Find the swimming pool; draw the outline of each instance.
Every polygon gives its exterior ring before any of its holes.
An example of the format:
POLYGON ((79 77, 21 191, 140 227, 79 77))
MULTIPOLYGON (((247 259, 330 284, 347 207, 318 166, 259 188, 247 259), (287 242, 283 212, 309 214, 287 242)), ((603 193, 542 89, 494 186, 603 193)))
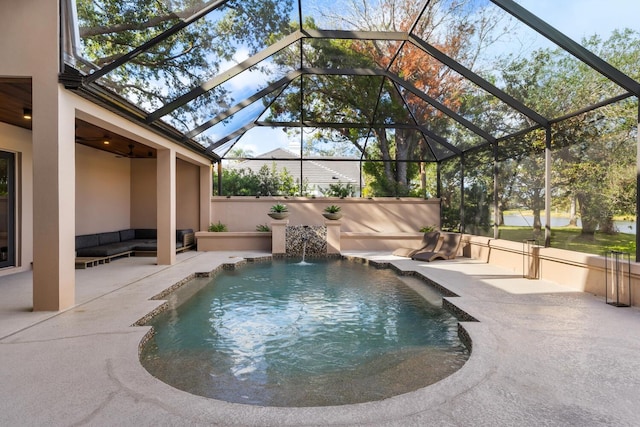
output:
POLYGON ((469 357, 457 334, 457 320, 440 307, 442 298, 416 278, 398 278, 395 273, 344 260, 316 260, 310 263, 286 261, 252 264, 233 271, 224 271, 212 279, 198 279, 172 294, 170 308, 149 322, 157 333, 143 348, 140 361, 152 375, 173 386, 191 393, 230 402, 267 406, 319 406, 348 404, 379 400, 418 389, 442 379, 459 369, 469 357))

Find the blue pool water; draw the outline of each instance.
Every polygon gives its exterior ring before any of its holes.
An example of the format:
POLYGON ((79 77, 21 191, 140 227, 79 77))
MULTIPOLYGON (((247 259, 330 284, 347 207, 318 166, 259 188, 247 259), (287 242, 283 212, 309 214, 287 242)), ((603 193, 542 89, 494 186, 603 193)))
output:
POLYGON ((460 368, 468 358, 468 353, 457 337, 457 320, 441 308, 439 296, 417 279, 397 277, 394 273, 343 260, 315 260, 305 265, 289 261, 252 264, 186 285, 171 297, 172 308, 150 321, 157 333, 145 347, 141 356, 142 363, 151 374, 173 386, 191 393, 232 402, 271 406, 318 406, 348 404, 381 399, 418 389, 439 380, 460 368), (426 299, 408 285, 426 293, 426 299))

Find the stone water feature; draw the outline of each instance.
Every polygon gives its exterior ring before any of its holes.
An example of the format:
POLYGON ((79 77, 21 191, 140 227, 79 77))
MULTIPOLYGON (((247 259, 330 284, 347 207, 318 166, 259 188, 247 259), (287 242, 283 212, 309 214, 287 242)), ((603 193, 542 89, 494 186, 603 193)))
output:
POLYGON ((285 242, 286 256, 291 257, 295 257, 302 256, 304 251, 306 257, 323 257, 327 255, 327 226, 322 226, 294 225, 296 226, 286 226, 285 233, 285 242))

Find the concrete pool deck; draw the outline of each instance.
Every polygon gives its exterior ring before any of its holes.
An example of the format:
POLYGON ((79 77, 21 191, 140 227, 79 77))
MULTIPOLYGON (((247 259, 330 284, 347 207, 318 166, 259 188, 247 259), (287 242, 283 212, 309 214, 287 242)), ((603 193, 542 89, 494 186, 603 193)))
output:
POLYGON ((458 372, 428 387, 386 400, 364 404, 313 408, 265 408, 222 402, 188 394, 156 380, 138 363, 138 344, 149 328, 130 326, 162 303, 148 299, 194 272, 211 271, 221 264, 237 261, 239 256, 258 256, 267 254, 232 252, 189 252, 178 255, 178 263, 171 267, 155 265, 155 258, 130 258, 76 272, 76 306, 64 312, 31 312, 31 272, 0 278, 0 426, 40 425, 55 426, 86 425, 98 426, 129 425, 258 425, 511 426, 568 425, 583 426, 640 425, 640 310, 606 305, 603 299, 540 280, 528 280, 504 270, 468 258, 422 263, 378 253, 348 253, 391 264, 402 270, 419 272, 460 296, 447 299, 480 321, 463 323, 474 344, 469 361, 458 372))

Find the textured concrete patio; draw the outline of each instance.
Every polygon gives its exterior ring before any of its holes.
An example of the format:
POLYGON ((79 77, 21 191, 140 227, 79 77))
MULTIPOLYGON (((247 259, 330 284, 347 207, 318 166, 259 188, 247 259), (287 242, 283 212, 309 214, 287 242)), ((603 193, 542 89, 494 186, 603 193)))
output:
POLYGON ((209 272, 223 263, 236 262, 242 256, 256 256, 265 254, 233 252, 181 253, 175 266, 156 266, 154 258, 130 258, 76 272, 77 306, 62 313, 31 312, 31 273, 0 278, 0 426, 44 425, 51 426, 87 425, 98 426, 129 425, 272 425, 508 426, 570 425, 581 426, 640 426, 640 311, 636 308, 617 308, 592 295, 574 292, 550 282, 524 279, 510 272, 468 259, 421 263, 378 253, 354 254, 381 262, 391 262, 400 270, 420 272, 459 296, 447 299, 479 321, 463 324, 474 342, 471 357, 461 370, 434 385, 387 400, 363 404, 314 408, 266 408, 227 403, 191 395, 173 388, 152 377, 138 362, 138 344, 149 328, 130 326, 162 303, 148 299, 194 272, 209 272))

